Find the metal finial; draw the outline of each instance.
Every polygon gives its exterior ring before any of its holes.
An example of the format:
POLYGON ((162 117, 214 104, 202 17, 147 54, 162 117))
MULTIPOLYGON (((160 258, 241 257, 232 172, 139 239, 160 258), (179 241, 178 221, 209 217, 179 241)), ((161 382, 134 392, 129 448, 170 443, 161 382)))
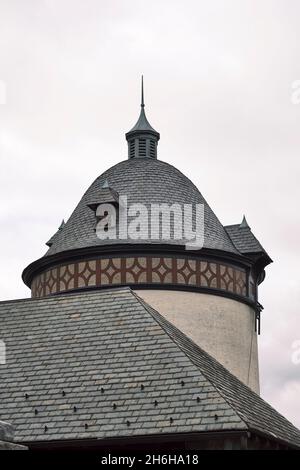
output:
POLYGON ((245 215, 244 214, 242 222, 239 227, 242 228, 250 228, 246 219, 245 215))
POLYGON ((141 81, 141 106, 143 109, 145 105, 144 102, 144 87, 143 80, 143 76, 142 74, 141 81))
POLYGON ((65 225, 65 220, 63 219, 58 229, 59 231, 62 230, 65 225))

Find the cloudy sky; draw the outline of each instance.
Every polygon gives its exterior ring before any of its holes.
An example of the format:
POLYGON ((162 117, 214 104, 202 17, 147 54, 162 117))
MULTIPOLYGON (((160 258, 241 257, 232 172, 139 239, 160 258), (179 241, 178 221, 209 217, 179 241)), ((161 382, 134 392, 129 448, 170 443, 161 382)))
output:
POLYGON ((205 196, 223 224, 238 223, 245 212, 250 226, 274 260, 260 289, 260 301, 264 306, 260 344, 261 389, 263 397, 300 427, 300 362, 291 358, 300 337, 299 238, 300 103, 291 95, 300 77, 300 3, 296 0, 237 0, 181 1, 81 0, 0 0, 0 260, 0 300, 29 297, 29 290, 21 283, 21 272, 26 265, 43 255, 46 248, 44 244, 69 215, 90 183, 108 167, 126 158, 127 151, 124 133, 132 127, 138 116, 140 74, 145 76, 147 116, 154 127, 160 131, 159 158, 173 164, 191 178, 205 196))

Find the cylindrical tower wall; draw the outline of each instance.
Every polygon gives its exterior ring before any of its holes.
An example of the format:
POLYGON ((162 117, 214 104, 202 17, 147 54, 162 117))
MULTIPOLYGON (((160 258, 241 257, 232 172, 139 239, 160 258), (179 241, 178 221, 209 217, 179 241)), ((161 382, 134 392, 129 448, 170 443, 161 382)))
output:
POLYGON ((243 382, 259 394, 259 377, 258 358, 257 335, 255 331, 255 312, 251 307, 241 302, 220 296, 193 292, 158 290, 137 290, 136 293, 202 348, 216 359, 243 382))

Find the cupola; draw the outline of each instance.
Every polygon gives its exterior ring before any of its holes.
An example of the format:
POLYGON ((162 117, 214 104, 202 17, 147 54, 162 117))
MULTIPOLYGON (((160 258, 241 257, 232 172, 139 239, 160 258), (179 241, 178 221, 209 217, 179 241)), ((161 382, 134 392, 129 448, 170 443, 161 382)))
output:
POLYGON ((128 143, 128 158, 142 158, 147 157, 155 159, 157 158, 157 149, 158 141, 160 138, 160 134, 151 126, 146 117, 145 111, 144 96, 144 90, 143 77, 142 75, 141 88, 141 109, 139 118, 136 124, 130 131, 126 133, 126 139, 128 143))

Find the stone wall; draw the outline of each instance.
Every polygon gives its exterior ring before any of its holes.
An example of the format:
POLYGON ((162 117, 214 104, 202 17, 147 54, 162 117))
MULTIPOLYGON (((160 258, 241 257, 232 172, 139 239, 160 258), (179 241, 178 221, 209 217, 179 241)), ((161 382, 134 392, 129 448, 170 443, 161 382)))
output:
POLYGON ((136 290, 136 293, 202 348, 216 359, 243 382, 259 394, 259 380, 257 334, 255 330, 255 312, 251 307, 241 302, 215 295, 171 290, 136 290))

